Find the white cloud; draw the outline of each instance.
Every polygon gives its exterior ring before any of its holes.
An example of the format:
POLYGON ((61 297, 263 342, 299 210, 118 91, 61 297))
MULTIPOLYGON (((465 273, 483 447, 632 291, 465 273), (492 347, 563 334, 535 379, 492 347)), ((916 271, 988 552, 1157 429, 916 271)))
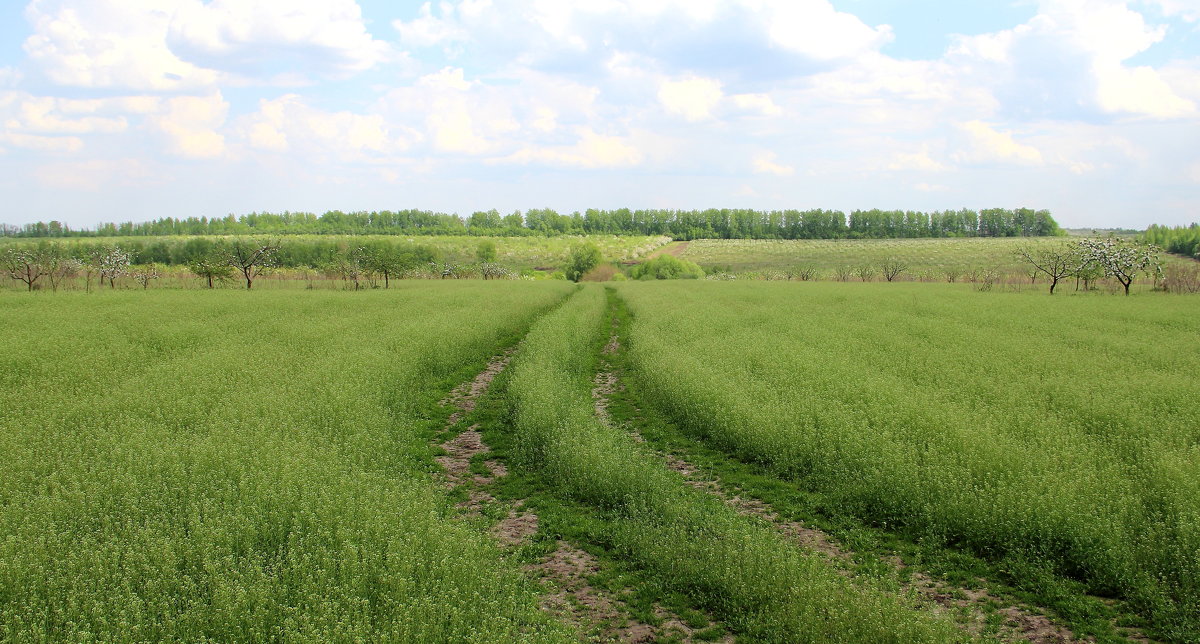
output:
POLYGON ((289 94, 276 99, 260 101, 259 110, 239 120, 236 131, 253 149, 270 152, 289 152, 298 154, 315 161, 358 161, 370 157, 391 154, 408 148, 413 134, 405 130, 394 136, 388 123, 379 114, 358 114, 346 111, 328 112, 311 107, 299 95, 289 94))
POLYGON ((923 146, 920 151, 910 153, 900 152, 894 154, 886 166, 890 170, 913 170, 929 172, 940 172, 948 169, 945 165, 935 160, 929 155, 928 146, 923 146))
POLYGON ((937 184, 931 184, 923 182, 914 185, 913 188, 922 192, 945 192, 951 190, 948 186, 937 184))
POLYGON ((392 24, 399 34, 400 45, 404 47, 428 47, 469 39, 469 34, 452 18, 456 6, 446 3, 440 3, 441 18, 434 16, 431 3, 426 2, 421 7, 417 18, 410 21, 395 20, 392 24))
POLYGON ((153 91, 190 89, 211 86, 218 80, 217 73, 183 61, 168 48, 165 39, 172 15, 183 0, 33 0, 26 9, 26 17, 33 27, 33 34, 26 39, 24 48, 29 57, 52 82, 63 85, 96 88, 124 88, 153 91))
POLYGON ((784 165, 776 162, 777 155, 773 152, 766 151, 756 155, 753 161, 753 168, 755 173, 762 174, 769 174, 784 177, 793 175, 796 169, 792 166, 784 165))
POLYGON ((229 105, 218 92, 204 97, 178 97, 165 100, 162 111, 148 118, 146 122, 166 136, 168 153, 186 158, 205 159, 221 157, 225 151, 225 138, 218 130, 224 125, 229 105))
POLYGON ((312 70, 327 74, 343 75, 368 69, 388 58, 392 50, 386 43, 372 38, 365 28, 360 8, 354 0, 257 0, 250 2, 239 0, 181 0, 169 24, 166 40, 172 49, 213 68, 253 76, 253 67, 265 62, 289 58, 300 73, 312 70))
POLYGON ((108 99, 74 100, 50 97, 37 97, 22 93, 11 92, 6 95, 0 94, 0 121, 6 130, 40 134, 71 134, 114 133, 124 131, 128 124, 123 116, 89 116, 114 102, 108 99))
POLYGON ((1195 114, 1196 104, 1179 96, 1154 67, 1145 66, 1129 67, 1123 62, 1164 40, 1167 27, 1148 25, 1143 15, 1129 8, 1124 0, 1041 0, 1038 14, 1022 25, 995 33, 957 38, 946 59, 994 90, 1012 113, 1044 113, 1059 118, 1076 118, 1090 112, 1158 118, 1177 118, 1195 114))
POLYGON ((779 116, 783 111, 772 99, 768 94, 756 93, 751 94, 741 94, 733 95, 729 97, 735 107, 740 111, 747 113, 763 116, 779 116))
POLYGON ((836 11, 830 3, 824 0, 746 0, 745 5, 760 16, 773 43, 783 48, 820 60, 829 60, 851 57, 875 50, 893 39, 891 28, 885 25, 874 28, 868 26, 852 14, 836 11))
POLYGON ((678 81, 665 81, 661 83, 658 92, 658 99, 668 113, 680 116, 691 122, 701 121, 712 117, 712 110, 721 100, 723 96, 720 82, 713 79, 690 76, 678 81))
POLYGON ((251 2, 223 0, 32 0, 24 13, 34 29, 23 45, 30 59, 50 81, 61 85, 92 88, 118 88, 146 91, 178 91, 207 90, 231 75, 244 78, 265 76, 299 83, 312 71, 337 77, 367 69, 391 57, 391 47, 367 34, 357 3, 352 0, 262 0, 251 2))
POLYGON ((0 132, 0 143, 14 147, 38 152, 59 153, 77 153, 84 147, 83 141, 77 137, 71 136, 45 136, 14 132, 0 132))
POLYGON ((635 166, 643 162, 643 156, 639 149, 624 138, 597 134, 589 128, 579 128, 577 132, 578 140, 573 146, 531 146, 523 147, 513 154, 498 160, 499 162, 525 164, 535 163, 555 166, 562 166, 592 169, 635 166))
POLYGON ((1200 1, 1196 0, 1151 0, 1158 5, 1165 15, 1170 16, 1177 16, 1188 22, 1195 22, 1200 21, 1200 1))
POLYGON ((954 155, 957 160, 976 163, 994 162, 1039 165, 1044 163, 1041 151, 1031 146, 1019 143, 1009 134, 997 131, 986 123, 976 120, 958 124, 962 132, 966 134, 967 143, 963 150, 954 155))
POLYGON ((22 79, 22 75, 17 69, 10 67, 0 67, 0 88, 15 86, 22 79))
POLYGON ((436 73, 424 76, 418 79, 418 85, 435 90, 450 89, 464 91, 471 89, 471 83, 465 80, 463 69, 447 67, 436 73))

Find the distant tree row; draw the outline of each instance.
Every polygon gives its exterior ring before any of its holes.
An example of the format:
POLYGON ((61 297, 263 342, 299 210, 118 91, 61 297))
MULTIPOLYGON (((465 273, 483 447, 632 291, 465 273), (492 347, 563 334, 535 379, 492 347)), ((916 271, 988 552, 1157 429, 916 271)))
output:
POLYGON ((1168 252, 1200 259, 1200 223, 1193 223, 1189 226, 1169 227, 1157 225, 1151 225, 1142 235, 1143 241, 1160 247, 1168 252))
POLYGON ((311 213, 258 213, 220 218, 164 218, 146 222, 104 223, 93 229, 73 229, 57 221, 35 223, 19 227, 0 224, 0 237, 63 237, 282 234, 372 234, 501 236, 585 234, 666 235, 678 240, 703 239, 834 239, 1049 236, 1063 234, 1048 210, 992 208, 978 211, 967 209, 949 211, 855 210, 848 215, 838 210, 760 210, 738 209, 675 210, 590 210, 563 215, 551 209, 535 209, 502 215, 497 210, 479 211, 468 216, 417 210, 343 213, 334 210, 319 216, 311 213))

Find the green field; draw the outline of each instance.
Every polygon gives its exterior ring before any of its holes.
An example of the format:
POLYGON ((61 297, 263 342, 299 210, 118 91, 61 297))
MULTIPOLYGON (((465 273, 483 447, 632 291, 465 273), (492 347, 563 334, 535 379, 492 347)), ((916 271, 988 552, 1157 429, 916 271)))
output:
POLYGON ((608 640, 817 642, 1014 641, 1060 632, 1112 643, 1132 636, 1186 643, 1200 638, 1200 358, 1191 348, 1200 331, 1193 297, 1139 291, 1130 297, 1051 297, 1039 291, 980 291, 967 284, 683 281, 578 286, 560 281, 411 280, 364 292, 141 289, 0 294, 0 463, 0 639, 7 641, 546 641, 608 640), (564 577, 564 556, 582 571, 564 577), (511 349, 508 367, 490 358, 511 349), (471 405, 442 404, 469 393, 471 405))
POLYGON ((482 534, 450 518, 444 494, 430 478, 429 411, 450 386, 473 373, 498 347, 520 336, 533 317, 564 295, 566 285, 472 282, 364 293, 127 292, 3 298, 0 316, 5 331, 0 368, 0 633, 3 641, 372 641, 563 640, 566 630, 541 616, 531 587, 482 534))
MULTIPOLYGON (((807 265, 818 269, 821 279, 833 280, 837 268, 853 269, 865 264, 877 266, 885 258, 898 258, 908 267, 901 277, 905 280, 946 281, 947 271, 952 271, 960 282, 972 271, 994 270, 1004 274, 1027 275, 1026 264, 1015 254, 1018 247, 1066 243, 1067 239, 1054 237, 995 238, 836 240, 693 240, 677 256, 707 268, 718 267, 737 273, 761 271, 784 271, 807 265)), ((1167 263, 1189 262, 1184 259, 1164 254, 1163 260, 1167 263)))
POLYGON ((1200 610, 1200 464, 1200 353, 1180 349, 1200 335, 1193 298, 1049 298, 1043 294, 979 294, 955 285, 640 283, 620 287, 635 320, 630 337, 636 387, 683 429, 734 458, 760 464, 796 489, 821 496, 818 503, 874 524, 896 526, 916 539, 947 543, 1014 566, 1079 579, 1091 593, 1127 599, 1177 637, 1195 636, 1200 610))

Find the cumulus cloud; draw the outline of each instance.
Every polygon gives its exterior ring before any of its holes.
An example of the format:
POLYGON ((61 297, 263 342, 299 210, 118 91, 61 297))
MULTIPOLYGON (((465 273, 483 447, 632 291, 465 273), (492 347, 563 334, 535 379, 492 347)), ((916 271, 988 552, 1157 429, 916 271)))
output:
POLYGON ((677 81, 665 81, 659 86, 658 99, 667 112, 682 117, 689 122, 701 121, 712 117, 712 110, 721 101, 723 94, 720 81, 712 79, 691 76, 677 81))
POLYGON ((170 21, 166 39, 172 50, 214 69, 252 75, 258 67, 290 58, 296 68, 334 75, 342 75, 365 70, 388 58, 391 50, 387 43, 374 39, 366 30, 358 4, 353 0, 256 0, 250 3, 240 0, 180 1, 170 21))
POLYGON ((32 151, 61 154, 78 152, 85 146, 80 138, 72 136, 49 136, 35 135, 18 132, 2 131, 0 135, 0 144, 32 151))
POLYGON ((753 168, 755 173, 760 174, 769 174, 784 177, 793 175, 795 172, 795 167, 788 165, 784 165, 776 162, 777 157, 776 153, 767 151, 756 155, 753 160, 753 168))
POLYGON ((229 105, 218 92, 204 97, 178 97, 165 100, 161 112, 147 118, 148 123, 164 135, 169 153, 181 157, 195 159, 209 159, 221 157, 225 151, 225 136, 218 131, 225 122, 229 105))
POLYGON ((984 80, 1011 113, 1062 118, 1085 118, 1089 113, 1124 114, 1156 118, 1175 118, 1195 114, 1196 104, 1179 96, 1154 68, 1147 66, 1129 67, 1123 62, 1163 40, 1167 27, 1148 25, 1144 16, 1118 0, 1042 0, 1038 14, 1021 26, 988 34, 958 38, 948 53, 948 60, 966 72, 984 80))
POLYGON ((115 106, 116 102, 108 99, 76 100, 48 97, 37 97, 21 92, 0 93, 0 121, 7 130, 41 134, 73 134, 114 133, 124 131, 129 124, 123 116, 94 116, 96 112, 115 106))
POLYGON ((594 73, 608 56, 620 52, 645 52, 667 73, 678 74, 700 63, 735 70, 748 78, 784 74, 798 64, 825 64, 878 49, 893 37, 890 26, 869 27, 853 14, 837 11, 828 0, 743 0, 735 3, 716 0, 605 0, 598 2, 577 3, 554 0, 463 0, 456 2, 425 3, 414 19, 393 21, 402 48, 415 49, 438 46, 453 54, 473 48, 537 69, 594 73), (792 64, 781 64, 780 57, 792 59, 792 64))
POLYGON ((954 156, 957 160, 973 163, 987 163, 991 162, 1041 165, 1044 161, 1041 153, 1037 148, 1017 142, 1010 134, 998 131, 982 121, 976 120, 958 124, 959 129, 966 135, 966 146, 954 156))
POLYGON ((211 86, 219 78, 215 72, 183 61, 168 48, 165 39, 174 11, 181 4, 178 0, 33 0, 24 12, 34 31, 23 44, 30 59, 50 81, 63 85, 93 88, 125 88, 139 90, 177 90, 211 86))
POLYGON ((593 169, 635 166, 643 162, 643 156, 639 149, 623 137, 600 135, 588 128, 577 128, 578 141, 571 146, 525 146, 514 153, 498 160, 500 163, 537 164, 593 169))
POLYGON ((929 153, 928 146, 923 146, 921 150, 914 152, 898 152, 893 155, 887 165, 888 170, 912 170, 928 172, 940 172, 948 169, 940 162, 933 159, 929 153))
POLYGON ((241 118, 236 128, 240 136, 252 149, 279 153, 292 152, 323 161, 354 161, 396 153, 408 148, 413 134, 405 129, 393 134, 395 126, 389 125, 379 114, 359 114, 346 111, 329 112, 309 106, 299 95, 290 94, 271 100, 262 100, 256 113, 241 118))
POLYGON ((182 91, 210 89, 227 77, 305 77, 310 71, 338 77, 369 68, 390 57, 391 47, 367 34, 358 5, 353 0, 240 2, 220 0, 33 0, 24 11, 34 31, 23 44, 29 58, 52 83, 74 87, 113 88, 147 91, 182 91))

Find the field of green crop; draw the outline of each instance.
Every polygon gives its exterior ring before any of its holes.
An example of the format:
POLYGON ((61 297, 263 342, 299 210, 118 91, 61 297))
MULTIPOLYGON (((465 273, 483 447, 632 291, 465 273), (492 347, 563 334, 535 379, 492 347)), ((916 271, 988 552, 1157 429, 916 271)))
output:
POLYGON ((571 634, 538 612, 535 594, 515 565, 502 561, 487 537, 451 519, 452 509, 431 477, 430 410, 449 388, 478 371, 486 358, 521 335, 532 319, 569 291, 563 283, 410 284, 371 293, 170 291, 9 295, 0 300, 0 464, 0 641, 571 641, 571 634))
POLYGON ((963 642, 1003 635, 1042 612, 1106 643, 1124 641, 1126 626, 1168 642, 1200 641, 1200 355, 1192 349, 1200 328, 1193 296, 1140 292, 1128 297, 1052 297, 1040 291, 980 291, 967 284, 713 281, 698 280, 575 285, 561 281, 404 280, 384 291, 120 289, 0 294, 0 641, 573 641, 597 634, 575 618, 547 609, 547 598, 568 596, 577 608, 597 603, 533 572, 564 542, 593 559, 588 578, 640 620, 693 622, 693 638, 772 642, 963 642), (486 451, 462 456, 474 477, 452 476, 441 451, 470 430, 486 451), (515 355, 490 388, 468 383, 509 346, 515 355), (517 510, 533 515, 532 530, 508 542, 496 535, 517 510), (456 412, 438 403, 465 382, 483 398, 456 412))
MULTIPOLYGON (((808 264, 823 272, 823 279, 832 279, 832 272, 839 267, 854 268, 864 264, 876 264, 887 258, 898 258, 906 264, 905 280, 924 274, 932 281, 942 281, 948 268, 961 275, 974 269, 990 269, 1005 273, 1022 274, 1028 266, 1014 253, 1017 247, 1023 245, 1061 244, 1069 240, 1055 237, 1005 238, 896 239, 858 240, 696 240, 689 242, 679 257, 707 267, 723 267, 736 273, 768 269, 785 270, 808 264)), ((1187 261, 1173 256, 1163 256, 1166 263, 1187 261)))
POLYGON ((1040 293, 978 293, 958 285, 731 283, 621 284, 634 320, 629 340, 635 387, 684 430, 734 458, 764 465, 799 492, 821 495, 823 505, 879 525, 901 529, 915 539, 955 545, 1035 577, 1040 570, 1082 581, 1090 592, 1126 599, 1168 639, 1193 642, 1200 633, 1200 424, 1200 354, 1191 349, 1200 330, 1192 297, 1052 298, 1040 293))

